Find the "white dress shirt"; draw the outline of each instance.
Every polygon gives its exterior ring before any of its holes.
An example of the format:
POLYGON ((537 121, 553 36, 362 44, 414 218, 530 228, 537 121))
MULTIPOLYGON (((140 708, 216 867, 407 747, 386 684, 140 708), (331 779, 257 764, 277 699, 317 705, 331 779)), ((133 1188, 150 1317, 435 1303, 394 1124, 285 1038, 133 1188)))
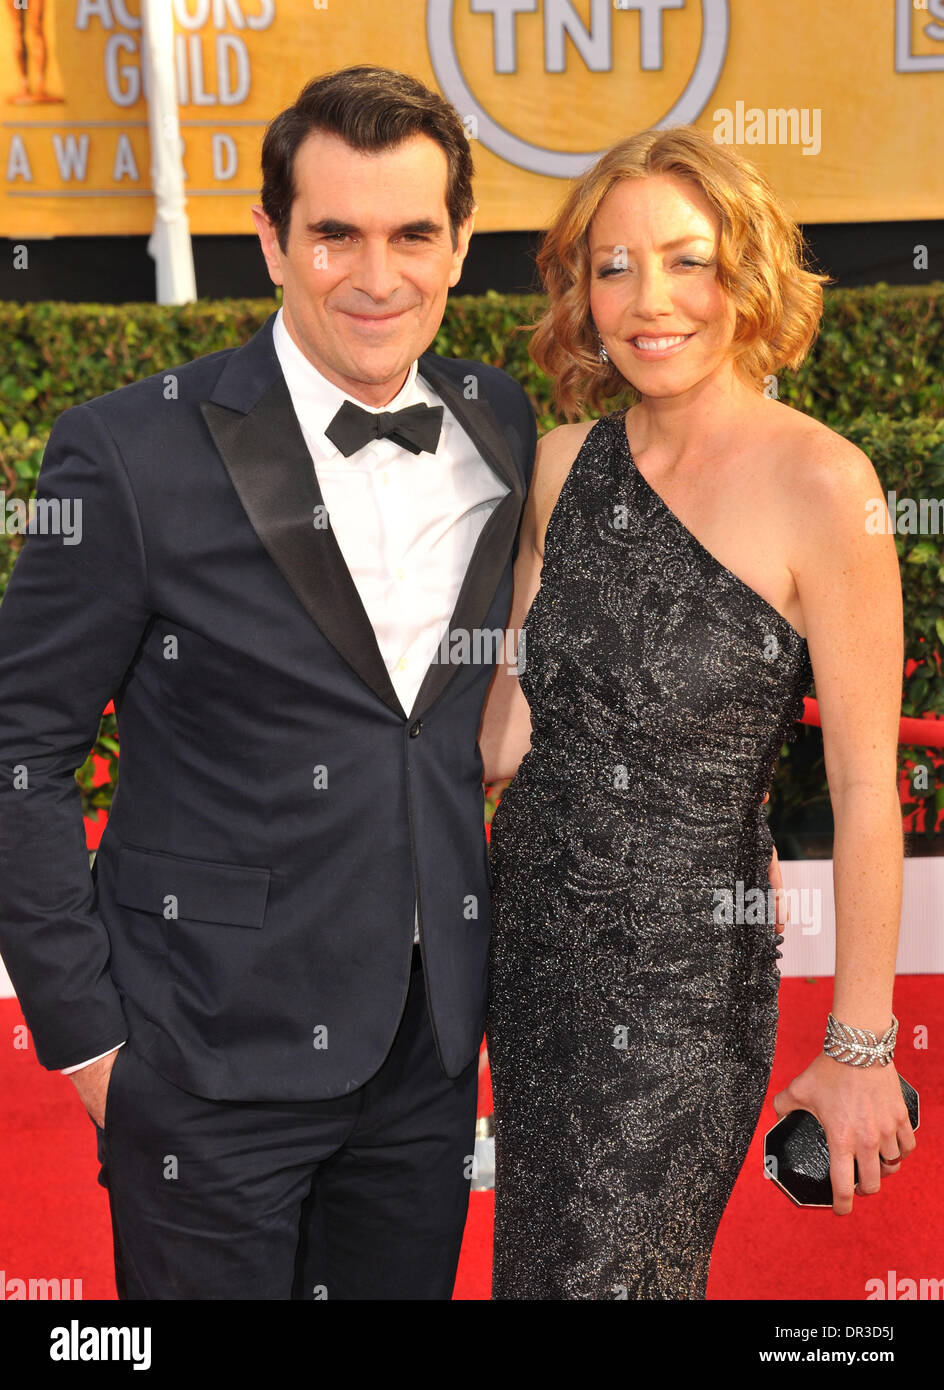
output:
MULTIPOLYGON (((383 407, 369 407, 329 381, 314 367, 287 332, 280 308, 273 324, 273 342, 327 510, 330 525, 375 632, 378 645, 405 716, 409 714, 427 670, 448 627, 477 539, 495 507, 510 490, 479 454, 475 444, 427 381, 419 376, 415 360, 399 393, 383 407), (346 458, 323 433, 346 399, 369 411, 394 411, 418 403, 445 406, 437 451, 414 454, 387 438, 373 441, 346 458)), ((99 1058, 62 1070, 69 1074, 99 1058)), ((414 942, 418 942, 418 916, 415 909, 414 942)))

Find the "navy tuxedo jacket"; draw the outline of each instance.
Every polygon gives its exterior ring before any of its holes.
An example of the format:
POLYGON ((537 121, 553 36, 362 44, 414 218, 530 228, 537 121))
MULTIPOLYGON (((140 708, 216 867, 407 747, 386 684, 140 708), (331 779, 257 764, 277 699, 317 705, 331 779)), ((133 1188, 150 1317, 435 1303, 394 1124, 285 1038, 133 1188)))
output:
MULTIPOLYGON (((162 1075, 192 1092, 217 1099, 323 1099, 360 1087, 379 1069, 393 1040, 408 987, 417 900, 428 1004, 442 1069, 455 1077, 474 1059, 483 1033, 490 908, 478 727, 495 660, 488 641, 472 646, 476 664, 431 663, 411 710, 398 701, 365 611, 331 528, 314 524, 324 502, 272 343, 273 315, 245 346, 209 355, 67 410, 52 428, 37 497, 82 502, 80 544, 40 533, 28 537, 0 609, 0 945, 43 1066, 61 1069, 103 1052, 127 1037, 162 1075), (121 745, 119 784, 93 870, 89 871, 75 775, 95 738, 101 710, 114 697, 121 745)), ((480 534, 451 619, 452 631, 499 630, 508 620, 518 525, 537 441, 534 413, 521 387, 497 368, 425 353, 418 366, 509 490, 480 534)))

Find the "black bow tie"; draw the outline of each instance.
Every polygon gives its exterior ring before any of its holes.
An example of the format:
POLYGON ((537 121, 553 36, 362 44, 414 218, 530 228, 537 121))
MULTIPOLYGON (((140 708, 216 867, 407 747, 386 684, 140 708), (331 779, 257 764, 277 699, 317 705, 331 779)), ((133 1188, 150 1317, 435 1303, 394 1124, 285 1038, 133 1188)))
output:
POLYGON ((425 450, 435 452, 438 445, 444 411, 442 405, 434 406, 418 403, 393 412, 371 412, 346 399, 324 432, 327 437, 346 458, 373 439, 389 437, 395 442, 415 454, 425 450))

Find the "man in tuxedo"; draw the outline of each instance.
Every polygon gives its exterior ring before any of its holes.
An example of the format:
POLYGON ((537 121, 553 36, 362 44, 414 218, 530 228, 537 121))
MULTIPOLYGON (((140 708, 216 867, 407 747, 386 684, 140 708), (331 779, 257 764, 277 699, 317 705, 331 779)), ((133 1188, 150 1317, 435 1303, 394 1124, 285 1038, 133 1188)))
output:
POLYGON ((353 68, 316 80, 267 128, 256 230, 283 307, 242 347, 210 354, 65 411, 50 433, 37 495, 81 504, 81 543, 38 534, 28 539, 0 609, 0 946, 44 1067, 69 1073, 97 1129, 101 1177, 111 1200, 118 1296, 131 1299, 450 1298, 467 1207, 486 992, 489 884, 477 729, 497 653, 475 635, 502 630, 509 611, 517 529, 537 441, 534 414, 522 389, 499 369, 430 353, 450 286, 457 284, 474 222, 470 151, 457 112, 414 79, 382 68, 353 68), (91 874, 74 778, 114 697, 121 745, 120 784, 91 874), (444 634, 468 634, 469 662, 442 661, 444 634))

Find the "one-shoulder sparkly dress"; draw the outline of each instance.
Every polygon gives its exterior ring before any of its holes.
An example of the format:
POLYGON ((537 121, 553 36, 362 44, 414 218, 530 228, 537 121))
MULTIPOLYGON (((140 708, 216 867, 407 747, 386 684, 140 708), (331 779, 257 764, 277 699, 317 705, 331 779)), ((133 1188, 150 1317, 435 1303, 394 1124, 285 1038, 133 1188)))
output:
POLYGON ((487 1034, 496 1123, 494 1299, 704 1299, 712 1243, 762 1109, 775 1046, 780 943, 767 872, 772 843, 762 804, 777 757, 799 714, 813 675, 805 641, 787 620, 704 548, 635 469, 621 411, 595 422, 566 478, 547 528, 540 589, 524 623, 525 653, 518 675, 532 713, 532 746, 496 809, 491 830, 493 918, 487 1034))

